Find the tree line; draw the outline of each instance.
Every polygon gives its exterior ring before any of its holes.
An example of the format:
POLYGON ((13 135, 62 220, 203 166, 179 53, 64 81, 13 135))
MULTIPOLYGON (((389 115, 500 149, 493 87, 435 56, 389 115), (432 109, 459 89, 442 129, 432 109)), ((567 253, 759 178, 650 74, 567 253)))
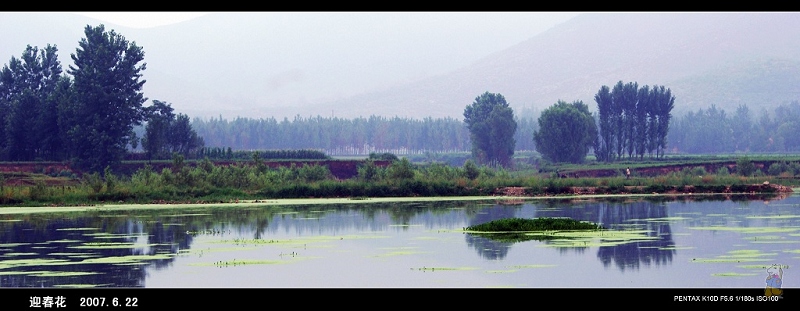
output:
POLYGON ((202 141, 191 128, 187 116, 173 113, 170 104, 158 101, 148 108, 143 105, 147 100, 141 90, 145 82, 141 76, 146 67, 143 48, 113 30, 107 31, 103 25, 95 27, 87 25, 78 47, 71 57, 74 63, 64 72, 58 57, 58 47, 49 44, 42 49, 28 45, 20 58, 13 57, 0 73, 0 161, 72 161, 78 168, 101 173, 106 167, 118 164, 127 153, 141 142, 148 153, 156 157, 162 157, 171 152, 187 153, 203 145, 202 141), (133 128, 147 124, 146 137, 139 138, 133 128))
POLYGON ((675 99, 670 90, 662 86, 640 86, 635 82, 624 83, 620 81, 612 88, 603 85, 594 97, 599 111, 593 115, 581 100, 570 103, 561 100, 544 111, 539 118, 539 130, 533 134, 537 149, 547 161, 580 163, 585 161, 587 153, 593 150, 598 161, 610 162, 626 157, 630 159, 637 157, 641 159, 646 154, 657 157, 662 156, 667 146, 667 137, 675 99))
MULTIPOLYGON (((334 117, 302 117, 298 115, 292 119, 286 118, 279 120, 275 118, 249 118, 239 117, 229 120, 222 117, 205 119, 193 118, 191 126, 203 139, 206 147, 223 148, 231 147, 235 150, 308 149, 324 150, 329 152, 349 148, 364 154, 404 150, 413 151, 450 152, 471 150, 470 133, 463 121, 451 117, 439 118, 426 117, 421 119, 394 117, 372 116, 349 119, 334 117)), ((518 150, 533 150, 531 138, 533 128, 517 131, 516 141, 528 142, 516 145, 518 150)), ((521 118, 516 122, 527 127, 534 123, 533 118, 521 118)))
POLYGON ((661 86, 650 87, 646 85, 641 87, 635 82, 624 83, 620 81, 611 89, 607 86, 602 86, 595 96, 598 109, 598 137, 594 149, 595 156, 601 161, 613 161, 627 156, 629 159, 635 157, 643 158, 645 154, 653 155, 657 157, 662 156, 667 146, 667 136, 675 97, 671 94, 671 90, 661 86))
POLYGON ((723 153, 746 152, 800 152, 800 102, 794 101, 788 104, 780 104, 771 111, 763 109, 757 115, 746 105, 739 105, 733 113, 729 113, 724 110, 713 105, 707 109, 700 108, 695 111, 690 111, 681 117, 676 118, 671 126, 672 130, 668 135, 671 151, 683 153, 723 153))

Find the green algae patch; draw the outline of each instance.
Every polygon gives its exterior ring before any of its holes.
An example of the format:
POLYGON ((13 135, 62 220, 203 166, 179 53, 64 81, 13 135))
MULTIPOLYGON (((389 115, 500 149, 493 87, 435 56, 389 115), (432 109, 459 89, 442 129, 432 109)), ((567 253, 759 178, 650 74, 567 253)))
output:
POLYGON ((761 258, 694 258, 691 262, 704 263, 731 263, 752 262, 761 262, 768 261, 771 259, 761 258))
POLYGON ((91 242, 89 243, 83 243, 83 245, 75 246, 71 246, 68 248, 77 249, 115 249, 136 248, 155 246, 159 244, 148 244, 126 243, 121 242, 117 243, 109 243, 91 242))
POLYGON ((426 253, 424 252, 409 250, 396 250, 398 251, 393 251, 373 256, 371 257, 390 257, 397 256, 412 255, 426 253))
POLYGON ((104 285, 86 284, 55 284, 57 285, 53 285, 53 287, 58 288, 94 288, 101 287, 104 285))
POLYGON ((518 270, 514 269, 510 269, 508 270, 486 270, 485 273, 500 274, 507 273, 511 273, 518 272, 518 270))
POLYGON ((4 276, 23 275, 29 275, 34 273, 36 272, 26 271, 0 271, 0 276, 4 276))
POLYGON ((60 240, 54 240, 46 242, 44 243, 74 243, 83 242, 80 240, 71 240, 64 239, 60 240))
POLYGON ((268 260, 246 259, 235 259, 227 261, 219 261, 211 263, 193 263, 188 265, 193 266, 200 266, 231 267, 249 265, 266 265, 285 264, 290 263, 293 261, 281 260, 268 260))
POLYGON ((23 253, 6 253, 2 255, 6 257, 23 256, 29 256, 38 255, 38 253, 32 252, 27 252, 23 253))
POLYGON ((669 222, 676 221, 689 220, 693 218, 684 217, 680 217, 676 216, 677 217, 663 217, 655 218, 635 219, 630 219, 626 221, 637 221, 656 222, 669 222))
POLYGON ((0 271, 0 275, 25 275, 39 277, 59 277, 82 276, 89 275, 104 274, 99 272, 92 272, 70 271, 8 271, 6 272, 0 271))
POLYGON ((677 246, 673 246, 669 247, 657 247, 657 249, 662 250, 682 250, 693 249, 696 247, 686 246, 681 247, 677 246))
POLYGON ((507 268, 514 269, 530 269, 545 268, 549 268, 556 267, 559 265, 549 264, 532 264, 530 265, 519 265, 507 266, 507 268))
POLYGON ((751 273, 745 273, 729 272, 726 272, 722 273, 715 273, 711 274, 712 276, 719 277, 746 277, 755 276, 759 274, 751 273))
POLYGON ((228 252, 234 252, 248 250, 255 250, 259 248, 253 247, 220 247, 218 248, 194 249, 185 249, 179 250, 177 255, 185 255, 196 254, 201 255, 205 253, 228 252))
POLYGON ((32 276, 41 277, 59 277, 80 276, 103 274, 99 272, 85 272, 65 271, 43 271, 32 274, 32 276))
POLYGON ((59 231, 93 231, 100 230, 100 228, 60 228, 55 230, 59 231))
POLYGON ((549 237, 541 247, 595 247, 614 246, 638 242, 659 240, 662 238, 655 236, 649 236, 650 231, 644 230, 626 230, 622 231, 603 230, 599 231, 570 231, 556 232, 534 233, 528 233, 529 235, 540 234, 544 234, 549 237))
POLYGON ((737 232, 744 233, 789 233, 798 231, 800 228, 792 228, 770 227, 734 227, 712 226, 707 227, 688 227, 688 229, 697 230, 723 231, 737 232))
POLYGON ((83 234, 86 236, 92 237, 98 239, 122 238, 136 238, 146 236, 145 234, 118 234, 106 233, 100 232, 102 233, 93 233, 83 234))
POLYGON ((464 271, 477 270, 477 268, 473 267, 423 267, 421 268, 411 268, 412 270, 428 272, 443 271, 464 271))
POLYGON ((78 263, 83 264, 122 264, 141 263, 145 261, 156 260, 160 260, 171 259, 175 256, 169 255, 130 255, 128 256, 117 256, 85 259, 78 263))
POLYGON ((74 264, 71 261, 63 259, 49 259, 36 258, 32 259, 22 259, 6 260, 0 261, 0 270, 5 269, 21 267, 34 266, 42 266, 63 265, 74 264))
POLYGON ((768 216, 748 216, 744 218, 751 219, 787 219, 800 218, 800 215, 772 215, 768 216))
POLYGON ((693 258, 691 262, 704 263, 731 263, 754 262, 762 262, 771 260, 771 258, 764 258, 767 257, 771 257, 777 255, 776 253, 764 253, 760 251, 756 250, 746 250, 736 250, 728 252, 726 255, 717 256, 716 258, 693 258))

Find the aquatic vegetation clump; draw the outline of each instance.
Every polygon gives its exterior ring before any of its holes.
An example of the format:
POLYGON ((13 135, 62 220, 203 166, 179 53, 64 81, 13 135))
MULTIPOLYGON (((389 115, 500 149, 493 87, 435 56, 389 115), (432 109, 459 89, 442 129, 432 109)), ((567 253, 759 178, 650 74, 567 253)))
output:
POLYGON ((489 232, 530 231, 561 230, 599 230, 603 228, 597 224, 579 221, 568 218, 537 218, 533 219, 515 218, 506 218, 492 221, 474 226, 467 227, 466 230, 470 231, 489 232))

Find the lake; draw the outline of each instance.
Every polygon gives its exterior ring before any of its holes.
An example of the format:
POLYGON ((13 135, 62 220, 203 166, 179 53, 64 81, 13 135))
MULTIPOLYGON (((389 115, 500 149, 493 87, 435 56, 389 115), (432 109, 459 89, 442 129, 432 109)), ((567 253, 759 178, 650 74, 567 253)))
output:
POLYGON ((440 288, 464 287, 575 288, 763 288, 770 273, 782 272, 783 287, 798 287, 800 276, 794 273, 800 254, 800 194, 774 200, 697 200, 658 201, 639 198, 617 198, 613 201, 535 199, 514 202, 476 201, 415 202, 311 205, 232 205, 134 210, 0 215, 0 287, 102 287, 203 288, 409 287, 440 288), (565 217, 602 224, 608 231, 566 235, 501 237, 463 232, 463 228, 497 219, 508 218, 565 217))

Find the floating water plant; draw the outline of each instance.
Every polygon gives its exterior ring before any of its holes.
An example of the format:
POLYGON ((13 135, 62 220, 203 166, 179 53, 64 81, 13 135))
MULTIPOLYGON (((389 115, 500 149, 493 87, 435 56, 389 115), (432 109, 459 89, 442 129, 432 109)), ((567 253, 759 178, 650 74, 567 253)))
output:
POLYGON ((599 230, 604 228, 596 224, 574 220, 569 218, 537 218, 533 219, 515 218, 507 218, 492 221, 478 225, 472 226, 465 228, 467 231, 490 232, 509 232, 532 231, 561 230, 599 230))
POLYGON ((471 233, 485 233, 487 238, 498 241, 509 243, 519 242, 531 240, 548 240, 554 238, 553 233, 560 231, 597 231, 604 228, 596 224, 574 220, 569 218, 537 218, 533 219, 515 218, 507 218, 492 221, 478 225, 468 227, 464 229, 471 233))
POLYGON ((759 274, 751 273, 742 273, 730 272, 727 272, 723 273, 716 273, 712 274, 712 276, 723 277, 734 277, 753 276, 757 275, 759 274))
POLYGON ((433 272, 438 271, 462 271, 475 270, 478 268, 470 267, 423 267, 421 268, 412 268, 412 270, 423 271, 429 271, 433 272))
POLYGON ((530 265, 521 265, 507 266, 508 268, 515 269, 519 269, 538 268, 546 268, 557 267, 557 265, 549 264, 532 264, 530 265))

